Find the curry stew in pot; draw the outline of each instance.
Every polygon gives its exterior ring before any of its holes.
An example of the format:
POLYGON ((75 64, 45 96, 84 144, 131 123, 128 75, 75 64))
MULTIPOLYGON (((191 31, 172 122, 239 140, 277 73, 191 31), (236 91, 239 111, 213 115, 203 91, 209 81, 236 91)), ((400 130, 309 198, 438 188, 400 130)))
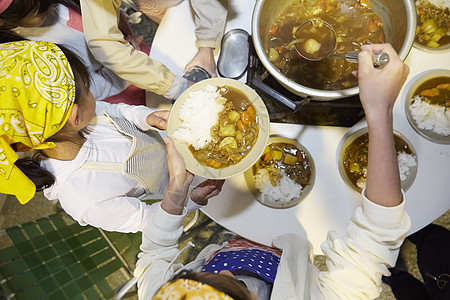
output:
POLYGON ((227 167, 239 163, 250 151, 257 141, 259 131, 258 126, 258 115, 247 96, 241 90, 228 86, 218 87, 222 96, 228 100, 223 111, 219 114, 219 124, 215 126, 211 129, 211 134, 215 143, 208 144, 204 148, 197 150, 190 145, 189 149, 200 164, 217 169, 227 167))
POLYGON ((303 47, 306 52, 311 53, 320 52, 322 47, 326 48, 330 45, 320 43, 327 40, 321 36, 322 32, 319 26, 315 37, 310 35, 304 41, 301 33, 298 29, 299 25, 309 20, 320 20, 325 21, 331 25, 336 33, 336 45, 333 54, 344 54, 350 51, 359 51, 361 46, 366 44, 385 43, 385 37, 381 18, 371 9, 368 0, 323 0, 319 1, 303 0, 293 1, 275 19, 268 33, 268 56, 270 61, 283 75, 292 80, 307 87, 324 90, 339 90, 351 88, 357 86, 357 79, 351 72, 357 70, 357 65, 347 62, 344 58, 336 57, 329 57, 319 61, 309 61, 301 57, 295 48, 303 47))

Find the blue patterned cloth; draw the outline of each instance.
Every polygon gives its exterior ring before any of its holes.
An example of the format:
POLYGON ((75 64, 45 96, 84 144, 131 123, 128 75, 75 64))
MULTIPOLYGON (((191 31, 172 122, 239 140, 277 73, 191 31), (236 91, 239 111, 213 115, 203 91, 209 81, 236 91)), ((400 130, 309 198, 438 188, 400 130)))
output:
POLYGON ((223 270, 227 270, 231 272, 239 270, 246 270, 252 272, 268 282, 273 283, 275 279, 277 269, 280 259, 278 255, 269 251, 257 249, 244 249, 240 250, 235 250, 218 252, 203 268, 202 272, 218 273, 223 270))

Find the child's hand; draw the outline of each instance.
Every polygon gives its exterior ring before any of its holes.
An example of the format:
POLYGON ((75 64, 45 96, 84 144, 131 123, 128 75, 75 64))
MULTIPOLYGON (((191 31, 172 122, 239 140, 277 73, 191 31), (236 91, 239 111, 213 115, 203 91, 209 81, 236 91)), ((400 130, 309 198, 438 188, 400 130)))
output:
POLYGON ((357 74, 360 93, 360 97, 367 119, 375 118, 381 114, 385 115, 386 112, 391 113, 398 94, 409 73, 409 69, 407 65, 402 62, 395 51, 390 44, 375 44, 362 46, 358 57, 359 63, 357 74), (380 69, 373 67, 372 56, 372 52, 384 52, 388 54, 390 58, 389 62, 384 68, 380 69))
POLYGON ((205 205, 208 203, 208 199, 209 199, 219 194, 225 181, 226 180, 216 180, 208 179, 201 183, 191 191, 191 200, 200 205, 205 205))
POLYGON ((193 175, 187 171, 183 158, 178 153, 175 148, 173 141, 169 138, 163 138, 166 144, 167 152, 168 167, 170 175, 169 186, 160 205, 167 213, 174 214, 182 214, 190 185, 193 179, 193 175))
POLYGON ((214 49, 209 47, 200 47, 197 53, 190 63, 188 63, 185 67, 184 72, 187 72, 191 67, 196 66, 202 67, 204 69, 209 73, 210 77, 217 77, 216 66, 216 64, 214 58, 214 49))
POLYGON ((156 127, 162 130, 166 130, 167 128, 167 122, 169 114, 169 110, 162 110, 160 111, 156 111, 148 115, 146 119, 147 124, 151 126, 156 127))
POLYGON ((164 138, 166 145, 167 153, 168 167, 170 175, 170 180, 171 184, 175 187, 189 186, 193 179, 193 175, 187 171, 183 158, 179 155, 175 148, 173 141, 169 138, 164 138))

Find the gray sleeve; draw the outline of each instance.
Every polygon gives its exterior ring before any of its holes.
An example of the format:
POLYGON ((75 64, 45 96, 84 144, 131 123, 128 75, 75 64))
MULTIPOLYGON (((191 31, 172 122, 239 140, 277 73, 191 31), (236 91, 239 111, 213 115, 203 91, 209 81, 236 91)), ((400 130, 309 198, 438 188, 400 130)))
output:
POLYGON ((196 25, 195 32, 198 42, 199 47, 207 47, 216 48, 220 43, 223 33, 227 16, 228 0, 190 0, 191 5, 194 12, 195 24, 196 25))

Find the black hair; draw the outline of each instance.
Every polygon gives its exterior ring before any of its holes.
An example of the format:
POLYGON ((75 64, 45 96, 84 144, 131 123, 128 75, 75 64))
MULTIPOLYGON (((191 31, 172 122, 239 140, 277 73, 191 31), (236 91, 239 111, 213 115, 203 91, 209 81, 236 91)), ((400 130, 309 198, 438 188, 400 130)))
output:
MULTIPOLYGON (((200 282, 209 285, 214 288, 226 294, 230 297, 235 300, 248 300, 250 296, 242 294, 242 289, 233 288, 233 285, 226 284, 222 284, 222 282, 218 280, 212 280, 203 277, 201 272, 195 272, 184 270, 179 273, 175 275, 171 278, 169 282, 173 282, 178 279, 188 279, 200 282)), ((236 281, 236 286, 241 285, 236 281)))
POLYGON ((31 13, 35 11, 39 14, 47 12, 53 5, 58 4, 62 4, 80 13, 81 12, 79 0, 14 0, 8 8, 4 12, 0 14, 0 18, 6 23, 3 26, 4 29, 15 28, 14 24, 17 24, 31 13))
POLYGON ((8 29, 1 29, 0 32, 0 42, 3 43, 13 42, 15 41, 24 40, 24 38, 23 38, 17 34, 15 32, 8 29))
MULTIPOLYGON (((15 164, 36 186, 36 190, 40 191, 53 185, 55 181, 55 177, 51 173, 40 166, 41 159, 39 155, 32 155, 34 156, 18 159, 15 164)), ((60 45, 57 45, 65 55, 71 67, 74 76, 75 86, 75 100, 74 102, 80 106, 83 106, 83 98, 81 96, 86 94, 86 91, 89 91, 90 83, 90 78, 88 70, 78 56, 68 49, 60 45)), ((65 141, 65 139, 59 134, 62 130, 45 141, 54 142, 65 141)))

